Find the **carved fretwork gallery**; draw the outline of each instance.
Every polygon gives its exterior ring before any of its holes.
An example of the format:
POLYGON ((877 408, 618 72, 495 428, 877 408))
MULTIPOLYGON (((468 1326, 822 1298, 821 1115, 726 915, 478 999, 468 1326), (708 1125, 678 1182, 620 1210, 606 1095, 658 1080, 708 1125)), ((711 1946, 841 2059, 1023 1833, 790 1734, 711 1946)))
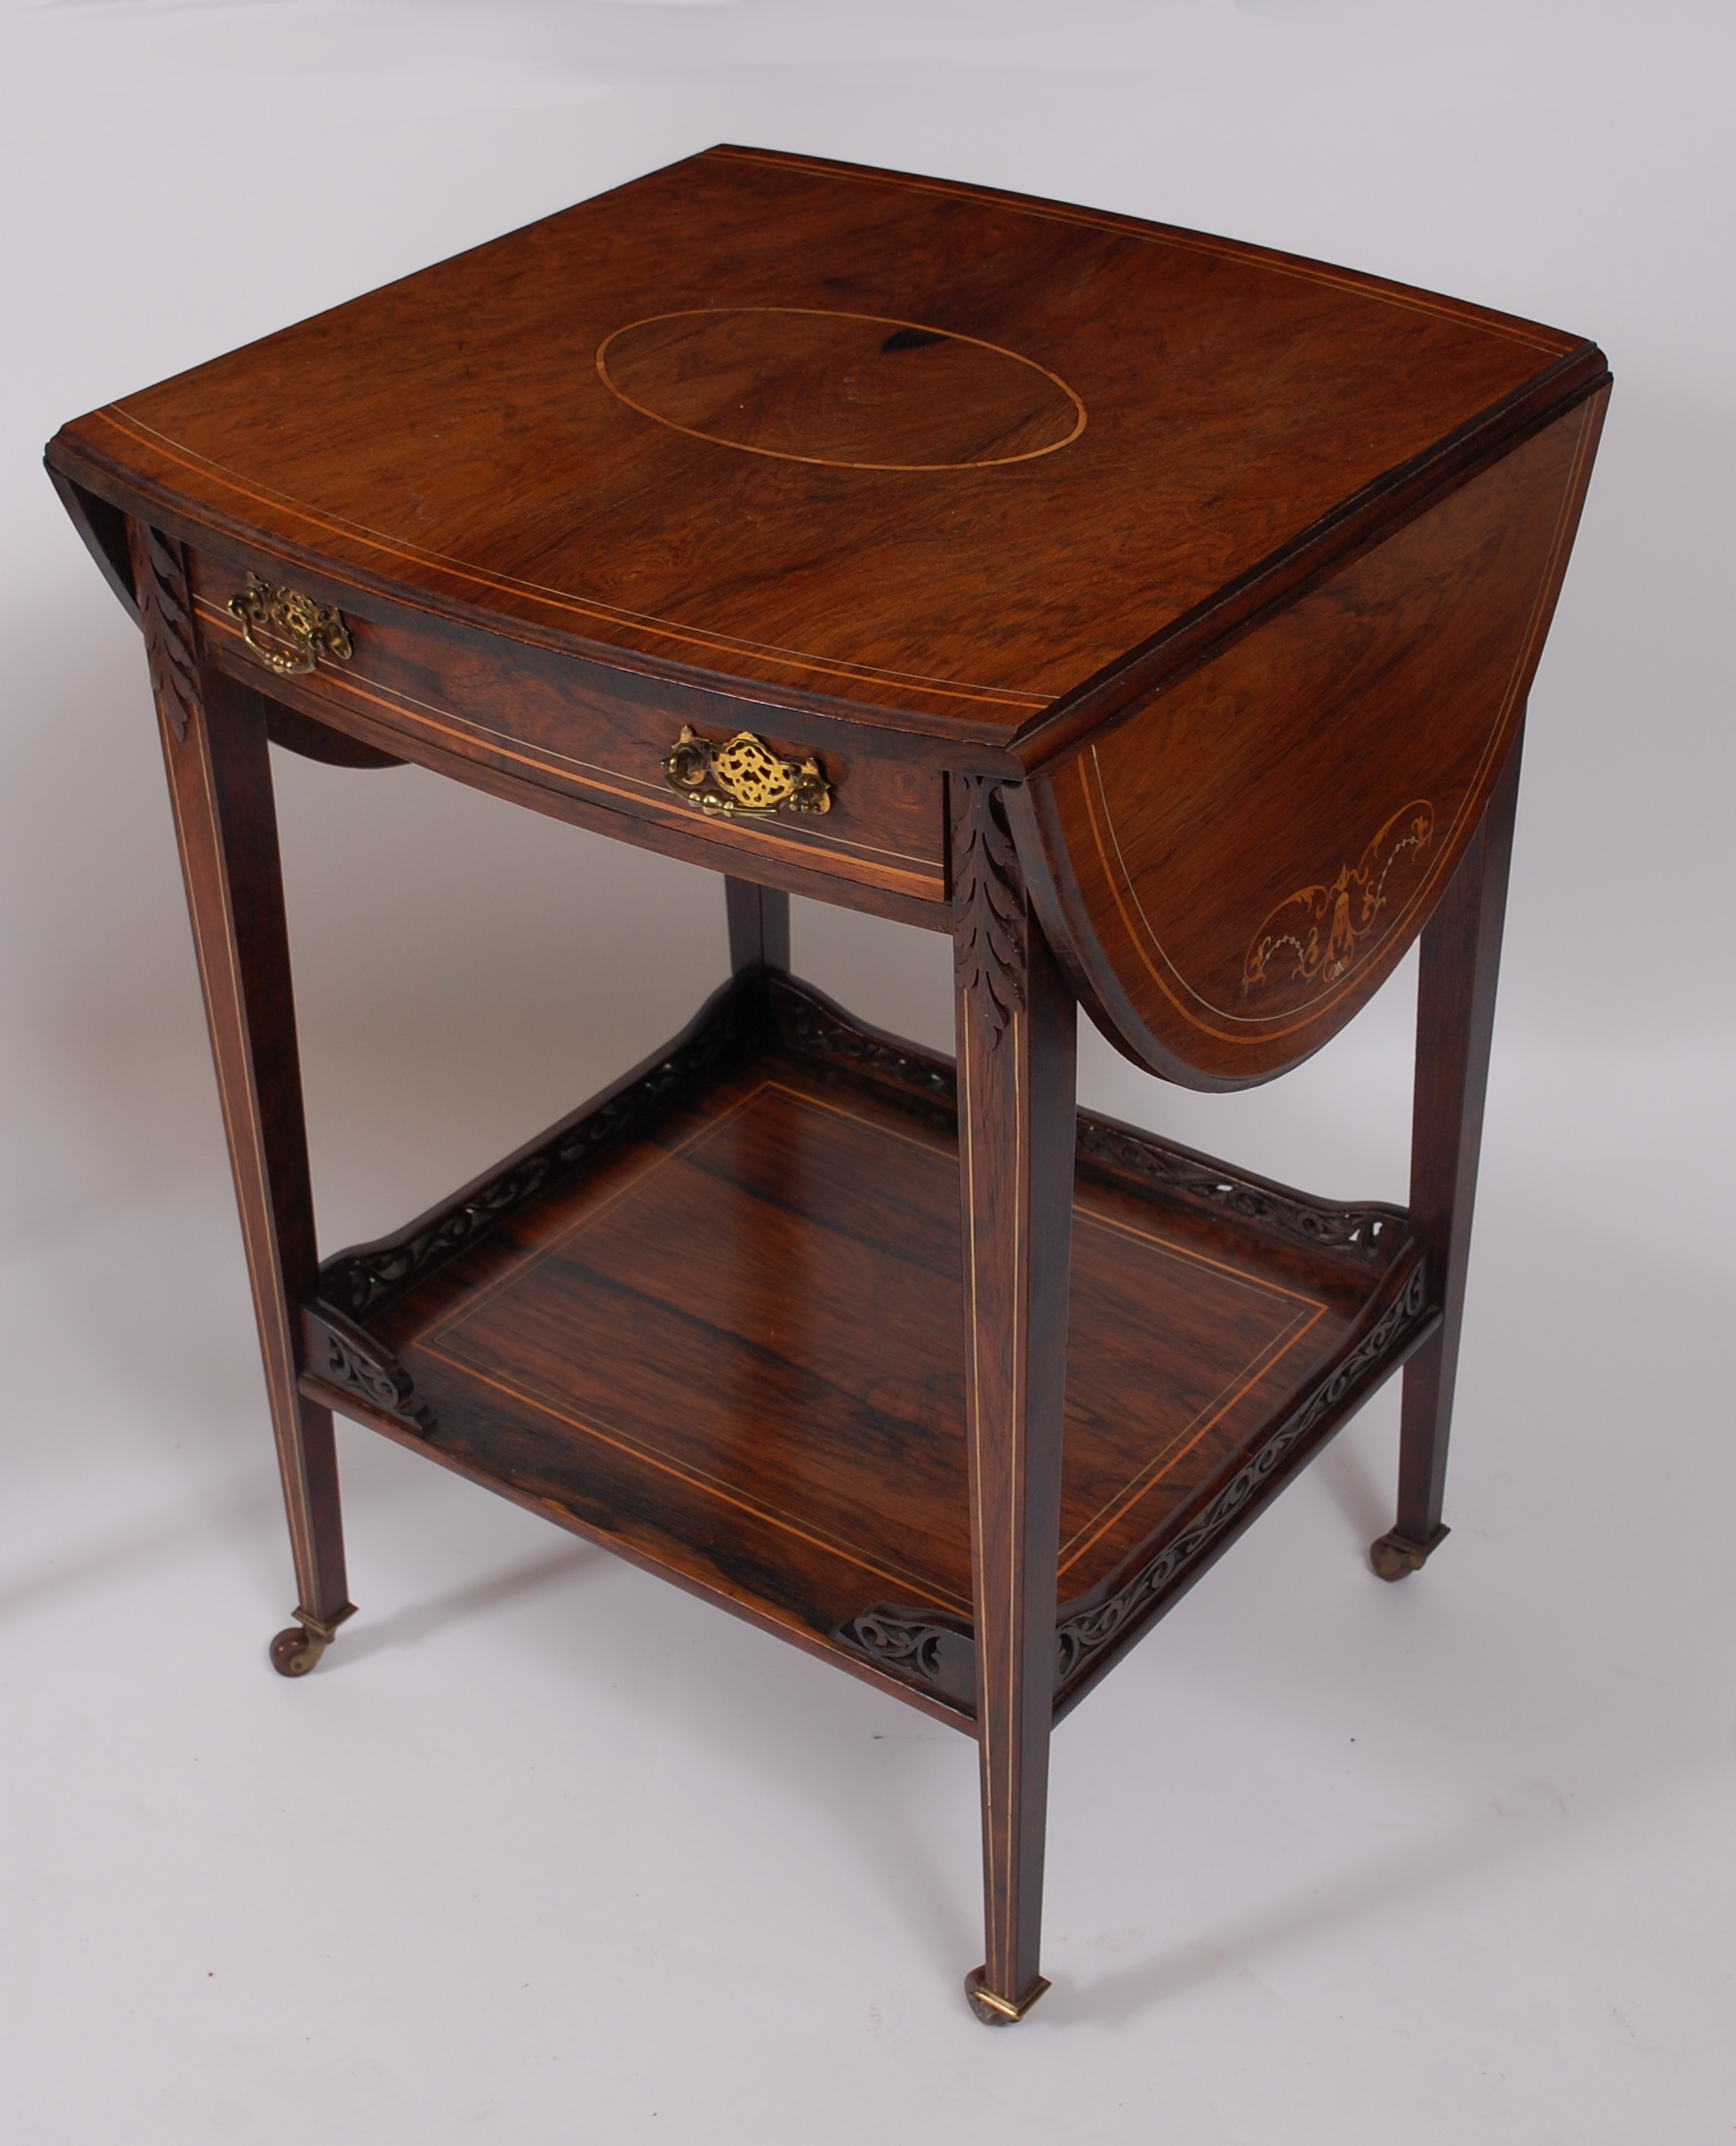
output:
MULTIPOLYGON (((982 1795, 984 1955, 964 1983, 976 2018, 1007 2027, 1038 2001, 1050 1734, 1389 1377, 1403 1372, 1398 1505, 1369 1560, 1382 1580, 1416 1575, 1437 1550, 1526 703, 1584 501, 1610 380, 1595 344, 1508 315, 1163 225, 800 157, 719 147, 72 422, 49 445, 50 474, 107 582, 142 627, 217 1075, 299 1595, 271 1663, 303 1678, 349 1619, 333 1410, 975 1738, 982 1795), (380 1240, 318 1258, 272 782, 273 745, 348 770, 415 765, 494 798, 722 877, 722 918, 681 914, 686 948, 729 944, 729 974, 674 1041, 446 1200, 380 1240), (1356 1018, 1414 944, 1420 950, 1410 1182, 1405 1205, 1326 1203, 1077 1106, 1078 1011, 1145 1073, 1214 1093, 1281 1077, 1356 1018), (792 893, 950 939, 953 1057, 877 1032, 792 974, 792 893)), ((575 964, 601 927, 657 964, 663 942, 616 901, 570 922, 575 964)))

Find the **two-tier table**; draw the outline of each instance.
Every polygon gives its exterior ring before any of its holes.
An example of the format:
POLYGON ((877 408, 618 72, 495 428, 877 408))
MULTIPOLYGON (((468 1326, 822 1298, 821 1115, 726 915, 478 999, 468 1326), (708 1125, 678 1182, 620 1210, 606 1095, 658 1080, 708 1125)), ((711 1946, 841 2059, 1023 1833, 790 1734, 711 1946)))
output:
POLYGON ((1050 1724, 1093 1686, 1391 1372, 1405 1365, 1398 1522, 1372 1552, 1385 1578, 1417 1570, 1436 1544, 1524 707, 1584 498, 1610 375, 1589 341, 1372 277, 1132 218, 876 170, 719 147, 72 422, 47 454, 67 508, 145 636, 234 1168, 301 1595, 272 1661, 304 1674, 349 1615, 331 1412, 334 1408, 976 1735, 981 1749, 987 1952, 966 1986, 981 2018, 1016 2020, 1035 1999, 1050 1724), (315 1239, 268 742, 358 770, 412 761, 524 806, 724 874, 734 975, 667 1050, 392 1237, 319 1260, 315 1239), (1194 1088, 1232 1090, 1283 1074, 1351 1019, 1422 935, 1410 1206, 1335 1207, 1075 1107, 1076 1003, 1137 1065, 1194 1088), (953 936, 956 1063, 869 1030, 787 972, 791 891, 953 936))

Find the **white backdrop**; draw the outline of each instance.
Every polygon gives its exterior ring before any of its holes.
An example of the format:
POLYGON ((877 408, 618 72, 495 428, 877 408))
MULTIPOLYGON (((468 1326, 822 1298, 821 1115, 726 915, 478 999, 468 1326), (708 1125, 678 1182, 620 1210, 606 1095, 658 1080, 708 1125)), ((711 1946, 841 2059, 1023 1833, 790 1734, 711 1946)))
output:
MULTIPOLYGON (((0 409, 6 1406, 0 1517, 0 2124, 18 2141, 530 2146, 579 2141, 1174 2141, 1176 2146, 1697 2145, 1736 2129, 1736 1472, 1728 1392, 1731 545, 1733 18, 1722 5, 1217 0, 536 5, 531 0, 14 0, 1 10, 8 381, 0 409), (313 1679, 286 1685, 263 1657, 293 1598, 244 1283, 140 651, 39 472, 39 446, 59 421, 375 284, 721 138, 935 172, 1198 225, 1444 289, 1598 337, 1619 381, 1575 560, 1534 694, 1449 1501, 1453 1539, 1420 1579, 1383 1588, 1360 1560, 1389 1515, 1395 1409, 1383 1396, 1056 1740, 1045 2003, 1015 2034, 977 2028, 957 1985, 978 1957, 974 1754, 967 1741, 368 1438, 343 1433, 356 1622, 313 1679)), ((284 761, 279 773, 323 1242, 376 1234, 464 1179, 674 1032, 725 967, 718 882, 405 771, 356 775, 284 761)), ((1226 1100, 1165 1090, 1085 1037, 1084 1098, 1333 1196, 1403 1196, 1409 967, 1354 1032, 1278 1087, 1226 1100)), ((797 965, 876 1021, 950 1041, 942 941, 798 903, 797 965)))

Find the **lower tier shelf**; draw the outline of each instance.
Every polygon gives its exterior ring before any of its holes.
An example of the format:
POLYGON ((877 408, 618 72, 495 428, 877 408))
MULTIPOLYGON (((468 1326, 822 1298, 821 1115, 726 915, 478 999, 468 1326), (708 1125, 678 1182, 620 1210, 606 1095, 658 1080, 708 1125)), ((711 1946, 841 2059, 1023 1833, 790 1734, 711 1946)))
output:
MULTIPOLYGON (((751 972, 725 987, 671 1049, 401 1234, 326 1262, 318 1298, 302 1308, 305 1392, 968 1728, 974 1705, 955 1106, 951 1065, 857 1025, 820 995, 775 972, 751 972)), ((1399 1208, 1326 1206, 1135 1130, 1080 1114, 1073 1251, 1056 1650, 1056 1703, 1063 1711, 1144 1631, 1437 1322, 1422 1262, 1399 1208)))

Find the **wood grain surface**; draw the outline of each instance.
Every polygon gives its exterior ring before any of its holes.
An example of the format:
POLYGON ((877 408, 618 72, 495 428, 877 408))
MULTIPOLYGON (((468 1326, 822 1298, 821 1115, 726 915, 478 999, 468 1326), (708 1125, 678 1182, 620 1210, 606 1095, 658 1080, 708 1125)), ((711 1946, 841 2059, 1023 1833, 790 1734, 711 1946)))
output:
MULTIPOLYGON (((926 1678, 840 1634, 876 1604, 938 1614, 969 1638, 973 1608, 966 1418, 966 1337, 953 1075, 948 1063, 857 1026, 803 986, 783 985, 774 1015, 752 1011, 752 969, 706 1018, 718 1044, 690 1060, 674 1045, 629 1081, 399 1236, 327 1262, 318 1291, 405 1371, 432 1430, 335 1388, 312 1355, 309 1392, 764 1624, 968 1722, 976 1704, 967 1647, 962 1682, 926 1678), (566 1178, 533 1159, 563 1144, 577 1159, 566 1178)), ((1400 1210, 1327 1208, 1136 1133, 1085 1119, 1074 1212, 1062 1465, 1057 1521, 1061 1605, 1091 1609, 1125 1588, 1217 1496, 1337 1359, 1404 1261, 1400 1210)))
MULTIPOLYGON (((822 726, 820 739, 784 730, 782 710, 599 669, 590 661, 501 636, 430 632, 426 619, 319 576, 301 575, 298 587, 342 609, 353 654, 296 678, 269 678, 271 696, 360 740, 389 741, 398 755, 446 770, 466 768, 520 786, 523 799, 558 813, 568 805, 631 822, 659 847, 707 866, 753 872, 756 860, 776 856, 805 879, 834 879, 876 887, 910 904, 941 902, 945 893, 944 782, 940 771, 887 755, 880 736, 840 743, 837 728, 822 726), (708 818, 671 788, 662 768, 686 726, 719 744, 746 728, 778 750, 802 758, 816 748, 832 792, 825 815, 782 814, 771 819, 708 818)), ((253 571, 273 583, 290 578, 286 564, 256 552, 246 561, 189 546, 188 571, 198 631, 208 658, 236 679, 257 686, 262 672, 227 607, 253 571)))
MULTIPOLYGON (((961 1205, 965 1459, 969 1495, 975 1703, 983 1825, 985 1958, 966 1987, 991 2023, 1021 2014, 1047 1986, 1039 1970, 1051 1725, 1074 1235, 1077 1008, 1044 938, 1019 871, 1000 785, 983 777, 958 777, 952 797, 958 1173, 961 1205)), ((1138 1485, 1119 1483, 1080 1531, 1089 1536, 1138 1485)))
POLYGON ((60 473, 184 537, 199 527, 445 614, 684 676, 707 674, 909 730, 1005 739, 1076 694, 1126 698, 1107 682, 1166 634, 1270 588, 1381 519, 1420 470, 1438 482, 1532 412, 1603 372, 1602 355, 1573 335, 1334 268, 1138 220, 897 174, 719 148, 459 256, 76 421, 50 449, 60 473))
POLYGON ((302 1611, 328 1629, 349 1613, 332 1413, 298 1386, 301 1358, 294 1309, 316 1284, 316 1242, 286 916, 264 706, 257 695, 219 676, 202 675, 193 654, 192 609, 180 548, 160 532, 134 523, 130 567, 140 607, 176 831, 249 1273, 302 1611))
POLYGON ((1192 1086, 1229 1088, 1270 1078, 1322 1047, 1380 987, 1421 928, 1469 844, 1513 742, 1571 548, 1604 404, 1597 394, 1183 680, 1151 695, 1136 714, 1033 780, 1015 820, 1052 941, 1099 1024, 1136 1062, 1192 1086))

